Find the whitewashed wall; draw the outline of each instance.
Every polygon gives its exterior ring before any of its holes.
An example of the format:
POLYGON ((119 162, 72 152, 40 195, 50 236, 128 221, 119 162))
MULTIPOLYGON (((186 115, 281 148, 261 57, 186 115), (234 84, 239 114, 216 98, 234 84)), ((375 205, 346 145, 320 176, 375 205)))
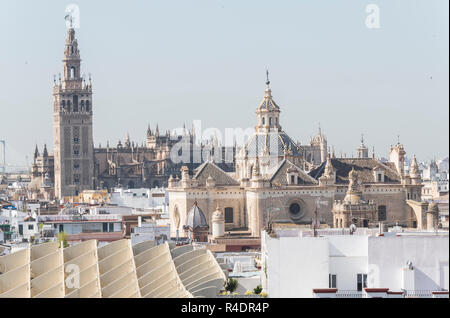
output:
POLYGON ((369 250, 368 257, 369 267, 373 269, 373 273, 369 277, 369 281, 372 281, 371 276, 379 276, 373 277, 374 285, 368 287, 388 287, 392 290, 401 290, 403 287, 403 279, 402 272, 406 265, 407 261, 411 261, 414 269, 414 285, 416 290, 439 290, 443 288, 448 290, 449 286, 449 236, 431 236, 422 237, 415 236, 385 237, 370 237, 368 242, 369 250))

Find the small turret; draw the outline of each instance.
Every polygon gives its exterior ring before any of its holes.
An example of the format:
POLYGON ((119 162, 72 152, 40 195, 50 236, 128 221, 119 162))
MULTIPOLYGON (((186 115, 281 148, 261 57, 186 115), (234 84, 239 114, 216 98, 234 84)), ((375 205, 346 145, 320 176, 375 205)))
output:
POLYGON ((416 156, 414 155, 411 163, 410 170, 410 176, 412 184, 419 184, 422 182, 418 164, 416 158, 416 156))
POLYGON ((369 157, 368 152, 368 147, 365 146, 364 141, 364 137, 362 133, 361 136, 361 142, 360 146, 357 149, 357 158, 367 158, 369 157))
POLYGON ((34 162, 36 162, 36 160, 39 156, 39 153, 37 144, 36 143, 34 154, 34 162))
POLYGON ((216 238, 219 237, 224 236, 225 232, 225 221, 223 212, 220 209, 218 205, 216 209, 212 214, 212 238, 216 238))

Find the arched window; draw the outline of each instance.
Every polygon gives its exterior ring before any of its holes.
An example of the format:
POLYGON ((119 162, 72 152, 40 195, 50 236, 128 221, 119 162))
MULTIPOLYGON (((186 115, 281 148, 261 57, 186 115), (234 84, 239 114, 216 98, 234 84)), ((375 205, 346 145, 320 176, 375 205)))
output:
POLYGON ((271 127, 272 123, 272 117, 269 117, 269 124, 271 127))
POLYGON ((71 112, 71 102, 69 101, 67 101, 67 111, 70 112, 71 112))
POLYGON ((86 112, 89 112, 90 110, 90 105, 89 101, 86 101, 86 112))
POLYGON ((84 102, 83 99, 80 103, 81 112, 84 112, 84 102))
POLYGON ((262 125, 265 125, 265 117, 262 117, 262 125))
POLYGON ((70 77, 72 80, 75 76, 75 67, 71 67, 70 70, 70 77))
POLYGON ((62 101, 61 102, 61 111, 63 111, 64 113, 66 105, 66 104, 64 100, 62 101))
POLYGON ((229 208, 225 208, 225 223, 233 223, 233 208, 227 207, 229 208))

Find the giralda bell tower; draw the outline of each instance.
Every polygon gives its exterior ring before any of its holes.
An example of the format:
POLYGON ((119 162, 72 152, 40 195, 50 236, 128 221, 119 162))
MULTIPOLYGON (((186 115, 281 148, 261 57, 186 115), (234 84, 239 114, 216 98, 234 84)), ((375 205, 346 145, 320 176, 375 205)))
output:
POLYGON ((82 190, 94 188, 94 165, 93 132, 92 120, 93 116, 92 99, 92 87, 90 77, 88 84, 80 74, 81 60, 74 29, 70 27, 67 35, 63 60, 64 74, 62 80, 60 75, 59 81, 54 80, 53 94, 54 134, 55 190, 56 197, 60 199, 66 196, 77 196, 82 190))

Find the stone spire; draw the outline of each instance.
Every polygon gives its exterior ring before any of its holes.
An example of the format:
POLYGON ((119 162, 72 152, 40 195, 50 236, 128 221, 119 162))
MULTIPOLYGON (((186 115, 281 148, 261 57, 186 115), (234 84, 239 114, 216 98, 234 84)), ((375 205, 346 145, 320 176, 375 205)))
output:
POLYGON ((43 155, 43 157, 48 157, 48 153, 46 144, 44 144, 43 155))
POLYGON ((355 172, 354 167, 352 167, 352 169, 349 174, 349 184, 348 188, 344 201, 345 202, 353 204, 356 204, 361 202, 362 198, 361 199, 362 194, 358 182, 358 175, 356 171, 355 172))
POLYGON ((335 183, 336 176, 336 172, 332 164, 331 157, 330 153, 328 153, 325 166, 323 175, 319 178, 319 183, 322 185, 330 185, 335 183))
POLYGON ((260 165, 259 158, 257 155, 255 163, 252 169, 252 178, 257 179, 260 177, 260 165))
POLYGON ((34 154, 34 161, 36 161, 36 160, 39 155, 38 147, 36 143, 34 154))
POLYGON ((331 162, 331 158, 330 154, 328 154, 324 171, 324 175, 326 175, 328 177, 332 176, 334 172, 334 169, 331 162))
POLYGON ((368 152, 368 148, 365 146, 364 141, 364 136, 365 135, 361 134, 361 142, 360 146, 357 149, 357 158, 367 158, 369 157, 368 152))
POLYGON ((127 131, 127 133, 124 144, 126 148, 130 148, 131 145, 130 140, 129 134, 127 131))
POLYGON ((410 170, 409 174, 413 184, 417 184, 421 183, 421 174, 420 176, 419 166, 416 159, 416 155, 414 155, 410 166, 410 170))

